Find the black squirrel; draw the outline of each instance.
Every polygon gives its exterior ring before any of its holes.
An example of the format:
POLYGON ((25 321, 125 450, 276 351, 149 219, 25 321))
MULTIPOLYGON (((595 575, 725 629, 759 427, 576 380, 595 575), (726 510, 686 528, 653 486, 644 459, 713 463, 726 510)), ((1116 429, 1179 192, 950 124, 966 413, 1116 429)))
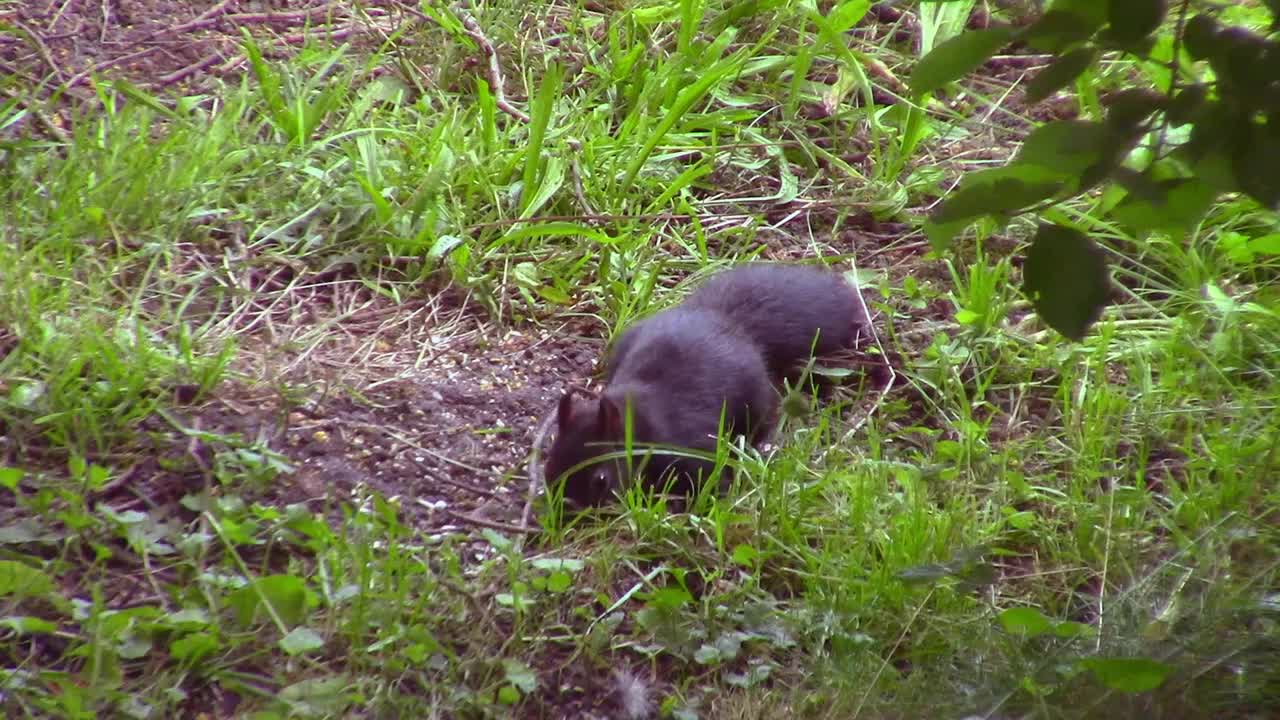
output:
POLYGON ((571 390, 558 401, 556 435, 545 464, 547 482, 556 483, 565 473, 564 499, 577 506, 598 505, 621 487, 628 475, 626 458, 591 460, 626 448, 628 406, 630 410, 631 466, 649 487, 661 487, 670 480, 673 491, 696 492, 696 478, 707 479, 715 464, 711 460, 648 450, 652 445, 714 452, 719 432, 730 438, 744 437, 757 447, 769 437, 778 409, 778 385, 812 357, 853 348, 869 323, 856 288, 835 271, 809 266, 754 262, 715 274, 699 286, 682 303, 636 322, 621 335, 605 358, 604 391, 584 398, 571 390))

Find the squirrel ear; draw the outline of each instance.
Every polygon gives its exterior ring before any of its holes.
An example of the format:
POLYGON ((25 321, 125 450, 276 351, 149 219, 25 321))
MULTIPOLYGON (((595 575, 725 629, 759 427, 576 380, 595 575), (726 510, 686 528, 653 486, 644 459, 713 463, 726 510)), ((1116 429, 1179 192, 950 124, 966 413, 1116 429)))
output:
POLYGON ((565 393, 560 399, 557 410, 557 418, 558 428, 562 431, 569 426, 572 418, 574 402, 573 393, 571 391, 565 393))
POLYGON ((599 399, 599 405, 597 421, 599 429, 607 435, 612 436, 622 435, 623 426, 621 410, 614 399, 602 395, 599 399))

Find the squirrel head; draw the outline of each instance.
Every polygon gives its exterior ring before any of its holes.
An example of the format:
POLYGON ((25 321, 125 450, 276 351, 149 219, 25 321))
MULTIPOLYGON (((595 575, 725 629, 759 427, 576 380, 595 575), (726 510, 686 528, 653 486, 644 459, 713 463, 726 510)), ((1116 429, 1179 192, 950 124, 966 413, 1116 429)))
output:
POLYGON ((620 485, 620 463, 615 459, 604 459, 599 457, 617 449, 623 435, 623 421, 622 410, 614 399, 601 395, 577 396, 586 392, 579 390, 571 390, 560 398, 557 410, 557 431, 545 463, 545 475, 548 485, 563 481, 563 495, 566 503, 583 508, 603 504, 620 485))

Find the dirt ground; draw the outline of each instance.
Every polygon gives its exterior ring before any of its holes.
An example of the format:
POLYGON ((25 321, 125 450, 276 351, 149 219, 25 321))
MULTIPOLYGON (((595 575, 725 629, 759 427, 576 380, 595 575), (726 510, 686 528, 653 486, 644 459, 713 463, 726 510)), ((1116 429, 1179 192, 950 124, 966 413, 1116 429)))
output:
MULTIPOLYGON (((188 427, 259 442, 282 454, 296 469, 263 490, 271 498, 289 502, 358 497, 363 487, 400 499, 407 516, 422 531, 443 531, 467 525, 511 529, 529 520, 530 483, 525 469, 540 423, 568 385, 588 382, 603 344, 603 326, 584 322, 496 329, 474 302, 445 293, 414 307, 369 298, 363 316, 401 318, 393 322, 346 321, 305 357, 282 358, 265 337, 242 340, 242 361, 267 376, 272 366, 286 366, 277 379, 308 389, 301 400, 268 383, 225 383, 210 401, 185 408, 188 427), (440 320, 443 301, 449 321, 440 320)), ((377 43, 403 23, 428 21, 409 3, 375 0, 357 4, 322 2, 127 0, 34 0, 1 7, 0 18, 20 31, 0 37, 0 71, 35 82, 41 97, 56 99, 62 93, 91 102, 90 77, 122 78, 155 92, 196 92, 217 78, 245 73, 247 62, 239 47, 242 28, 253 33, 269 57, 293 53, 309 35, 356 43, 377 43)), ((182 438, 157 420, 152 437, 167 435, 175 442, 148 453, 109 489, 133 496, 112 498, 127 505, 174 502, 215 473, 220 448, 182 438)), ((922 238, 903 243, 906 226, 876 223, 865 217, 830 244, 839 252, 853 252, 860 268, 923 280, 942 267, 917 262, 927 249, 922 238)), ((38 132, 58 133, 67 124, 66 96, 46 108, 38 132)), ((771 258, 784 259, 806 254, 804 247, 783 237, 761 236, 771 258)), ((794 221, 800 238, 828 219, 806 208, 794 221)), ((937 303, 920 311, 921 318, 948 319, 951 307, 937 303)), ((328 321, 321 311, 313 321, 328 321)))
MULTIPOLYGON (((568 386, 585 384, 593 375, 606 328, 586 320, 531 322, 500 328, 489 321, 483 307, 457 289, 424 292, 400 305, 365 292, 360 313, 343 317, 321 341, 302 350, 282 350, 266 332, 239 337, 238 377, 214 389, 213 397, 177 407, 173 414, 182 426, 210 433, 203 440, 185 436, 158 417, 142 428, 154 446, 132 454, 139 459, 100 493, 117 511, 143 506, 177 508, 181 497, 215 481, 233 440, 276 451, 294 468, 249 493, 279 503, 306 502, 319 509, 329 500, 360 500, 368 489, 400 501, 404 521, 425 534, 490 527, 515 533, 537 508, 527 467, 540 424, 568 386)), ((92 103, 91 77, 122 78, 156 93, 194 93, 247 71, 239 31, 249 29, 270 57, 288 56, 310 35, 359 44, 376 44, 404 23, 425 22, 413 3, 366 0, 355 13, 347 3, 253 0, 29 0, 6 4, 0 0, 0 18, 20 31, 0 36, 0 72, 29 81, 52 103, 34 113, 26 131, 57 135, 69 126, 69 99, 92 103)), ((836 251, 856 255, 859 269, 887 274, 895 288, 907 274, 922 282, 948 280, 942 264, 919 262, 928 249, 922 237, 905 240, 907 226, 873 221, 869 217, 846 219, 848 230, 828 241, 836 251)), ((796 239, 830 226, 833 217, 798 206, 768 209, 771 221, 794 214, 795 237, 761 235, 768 259, 787 259, 808 255, 807 246, 796 239)), ((942 298, 911 311, 908 323, 921 345, 950 322, 953 308, 942 298)), ((355 278, 314 277, 291 284, 300 292, 330 292, 337 286, 360 287, 355 278)), ((321 297, 309 324, 326 325, 349 303, 321 297)), ((994 142, 976 136, 966 152, 970 158, 990 156, 994 142)), ((235 468, 222 468, 230 479, 242 477, 235 468)), ((1026 65, 1012 63, 1008 72, 1023 73, 1026 65)), ((908 405, 924 409, 918 398, 906 397, 908 405)))
POLYGON ((0 19, 18 29, 16 33, 0 35, 0 71, 28 80, 35 86, 87 100, 92 97, 88 84, 92 77, 121 78, 152 91, 170 89, 186 93, 200 90, 213 78, 239 74, 247 68, 247 60, 241 50, 241 30, 248 30, 263 47, 264 55, 278 57, 294 52, 309 37, 359 45, 378 42, 404 23, 424 20, 413 4, 386 0, 366 0, 358 4, 314 1, 302 3, 273 0, 26 0, 15 3, 0 3, 0 19))

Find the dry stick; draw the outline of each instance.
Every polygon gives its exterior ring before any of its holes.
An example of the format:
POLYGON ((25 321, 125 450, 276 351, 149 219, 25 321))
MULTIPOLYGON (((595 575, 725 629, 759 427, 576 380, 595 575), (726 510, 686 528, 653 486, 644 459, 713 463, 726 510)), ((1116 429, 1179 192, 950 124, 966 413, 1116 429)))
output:
POLYGON ((573 180, 573 188, 575 196, 583 210, 587 213, 592 214, 597 214, 596 210, 592 204, 586 198, 582 179, 583 173, 579 159, 581 146, 579 142, 572 139, 569 143, 570 148, 573 152, 571 162, 571 173, 573 180))
POLYGON ((419 9, 411 4, 401 1, 395 1, 395 6, 408 13, 415 16, 421 21, 433 24, 439 27, 439 23, 433 18, 425 14, 419 9))
POLYGON ((52 94, 57 95, 68 90, 78 84, 90 75, 122 63, 149 55, 160 50, 160 46, 153 46, 132 53, 103 61, 74 75, 59 86, 52 94))
POLYGON ((530 118, 527 114, 510 104, 505 95, 503 77, 495 48, 483 33, 477 21, 459 4, 454 4, 451 9, 462 25, 466 34, 475 41, 487 58, 489 81, 497 107, 518 120, 525 123, 530 122, 530 118))
POLYGON ((68 8, 74 0, 64 0, 64 1, 52 19, 49 25, 49 31, 52 32, 68 8))
POLYGON ((28 26, 19 20, 13 19, 11 24, 23 32, 31 41, 35 46, 37 52, 49 67, 53 75, 60 81, 66 79, 61 67, 54 60, 51 51, 41 36, 28 26))
POLYGON ((518 526, 482 518, 445 508, 444 511, 447 515, 459 521, 475 525, 492 529, 521 534, 525 534, 537 532, 539 528, 533 528, 526 526, 518 526))
POLYGON ((185 23, 157 30, 147 37, 148 40, 163 34, 177 34, 207 28, 222 22, 227 22, 235 25, 246 24, 256 24, 291 23, 308 20, 313 16, 331 14, 341 8, 337 3, 330 3, 320 6, 293 11, 222 14, 232 0, 224 0, 197 17, 185 23))
POLYGON ((181 24, 159 29, 146 36, 143 40, 150 40, 164 34, 180 34, 195 29, 204 27, 206 23, 211 23, 216 20, 216 16, 224 12, 234 0, 222 0, 192 20, 181 24))
MULTIPOLYGON (((436 458, 444 462, 455 465, 470 471, 483 474, 485 470, 455 460, 435 451, 430 450, 396 432, 380 426, 368 423, 352 423, 353 425, 369 430, 379 432, 395 440, 408 447, 436 458)), ((491 499, 497 497, 494 493, 484 489, 449 477, 439 473, 431 473, 432 478, 453 486, 491 499)))
POLYGON ((855 284, 854 287, 861 311, 863 317, 867 318, 867 329, 875 346, 879 351, 885 367, 888 371, 888 377, 875 400, 862 418, 854 423, 844 436, 841 445, 846 445, 850 439, 870 418, 881 404, 889 391, 896 384, 896 374, 874 328, 869 310, 865 302, 860 285, 855 284))
POLYGON ((100 9, 102 17, 102 25, 100 29, 100 34, 99 43, 106 43, 108 29, 111 25, 110 10, 109 4, 110 0, 100 0, 100 9))
MULTIPOLYGON (((355 32, 358 28, 353 24, 336 29, 324 32, 321 36, 328 40, 344 40, 355 32)), ((310 32, 305 32, 281 37, 282 41, 287 44, 295 44, 303 42, 317 34, 310 32)))
POLYGON ((548 414, 541 424, 534 439, 529 463, 527 467, 530 482, 525 504, 521 516, 521 524, 526 527, 530 526, 533 505, 540 487, 545 486, 541 457, 541 450, 556 414, 553 412, 548 414))
POLYGON ((10 88, 0 88, 1 91, 26 107, 31 114, 48 132, 56 140, 65 144, 71 141, 70 135, 60 127, 56 125, 46 113, 34 107, 28 99, 23 97, 16 91, 10 88))
MULTIPOLYGON (((215 52, 188 66, 181 68, 158 79, 155 85, 161 87, 180 82, 195 73, 205 70, 225 57, 221 52, 215 52)), ((229 21, 236 20, 241 24, 264 23, 291 19, 303 11, 287 13, 245 13, 224 16, 221 20, 229 21)), ((347 25, 323 34, 329 40, 344 40, 357 29, 354 25, 347 25)), ((230 71, 246 59, 243 54, 236 54, 229 58, 215 70, 213 74, 222 74, 230 71)), ((296 44, 310 38, 315 33, 306 32, 283 36, 279 39, 286 44, 296 44)), ((177 26, 177 29, 190 29, 185 26, 200 27, 194 21, 183 26, 177 26)), ((209 18, 206 24, 210 24, 219 18, 209 18)), ((313 12, 321 8, 315 8, 308 12, 313 12)))
POLYGON ((160 77, 156 83, 156 87, 165 87, 180 82, 190 76, 207 68, 222 59, 223 55, 219 52, 210 55, 192 64, 160 77))
MULTIPOLYGON (((576 214, 545 215, 522 218, 511 218, 502 220, 472 224, 467 226, 467 231, 496 228, 528 223, 547 222, 574 222, 578 221, 597 222, 621 222, 625 221, 648 222, 671 220, 691 221, 696 217, 691 214, 667 213, 655 213, 651 214, 602 214, 596 215, 576 214)), ((706 217, 712 217, 709 213, 706 217)))
POLYGON ((277 12, 239 13, 225 16, 223 20, 238 23, 289 23, 302 20, 309 20, 314 15, 328 15, 340 9, 339 4, 335 3, 328 4, 301 10, 277 12))

